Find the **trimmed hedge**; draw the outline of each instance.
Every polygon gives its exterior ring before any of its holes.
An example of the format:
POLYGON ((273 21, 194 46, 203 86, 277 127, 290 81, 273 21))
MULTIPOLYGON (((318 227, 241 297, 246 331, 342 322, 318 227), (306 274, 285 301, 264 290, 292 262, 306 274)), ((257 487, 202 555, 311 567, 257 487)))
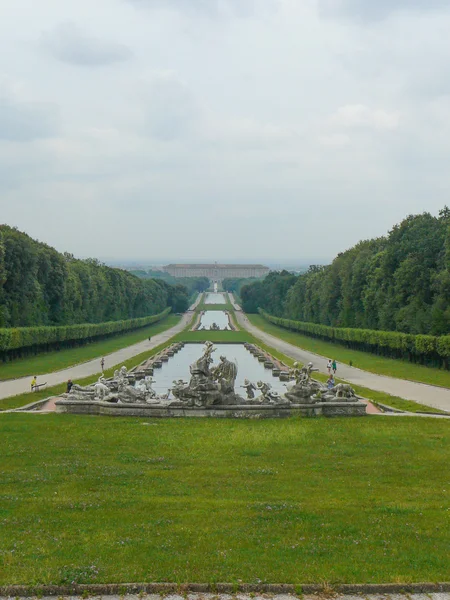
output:
POLYGON ((158 314, 145 317, 125 320, 62 326, 46 326, 15 328, 0 328, 0 351, 4 356, 11 352, 34 347, 64 344, 68 342, 84 342, 114 334, 122 333, 144 327, 159 321, 166 317, 171 311, 170 307, 158 314))
POLYGON ((426 364, 441 364, 448 369, 448 358, 450 354, 450 335, 441 336, 421 335, 414 335, 398 332, 350 328, 339 328, 308 322, 297 321, 273 316, 262 309, 258 309, 263 318, 274 324, 284 328, 328 341, 342 344, 350 348, 372 352, 380 355, 398 358, 406 358, 413 362, 420 362, 426 364))

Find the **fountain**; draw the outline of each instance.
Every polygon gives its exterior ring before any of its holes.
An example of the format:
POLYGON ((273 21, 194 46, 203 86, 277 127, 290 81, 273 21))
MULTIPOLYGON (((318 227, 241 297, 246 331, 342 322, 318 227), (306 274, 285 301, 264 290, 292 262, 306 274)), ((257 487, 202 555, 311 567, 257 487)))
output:
MULTIPOLYGON (((238 394, 235 389, 238 372, 237 362, 228 360, 224 355, 220 356, 218 363, 214 364, 213 355, 217 348, 209 340, 205 345, 201 356, 190 365, 190 381, 186 382, 182 379, 175 379, 171 388, 165 393, 158 394, 153 388, 155 380, 148 374, 150 365, 156 366, 156 359, 149 359, 132 374, 124 367, 116 371, 113 378, 106 380, 103 376, 94 384, 87 386, 74 385, 69 393, 63 394, 56 404, 56 411, 79 414, 102 414, 114 416, 175 417, 185 416, 203 417, 256 418, 285 417, 296 415, 309 416, 339 416, 361 416, 366 414, 366 406, 348 384, 339 384, 330 389, 320 382, 312 378, 313 366, 292 369, 288 375, 293 384, 287 384, 287 391, 283 393, 274 389, 271 384, 260 380, 255 384, 245 378, 243 387, 247 393, 245 399, 238 394)), ((162 356, 168 356, 167 350, 162 356)))

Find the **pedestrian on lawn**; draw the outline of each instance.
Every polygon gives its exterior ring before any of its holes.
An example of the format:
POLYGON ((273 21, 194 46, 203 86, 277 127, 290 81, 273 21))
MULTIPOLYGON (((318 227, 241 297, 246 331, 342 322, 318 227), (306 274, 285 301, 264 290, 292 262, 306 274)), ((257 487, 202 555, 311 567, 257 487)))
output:
POLYGON ((66 393, 70 393, 71 389, 72 389, 73 383, 70 378, 67 383, 66 393))

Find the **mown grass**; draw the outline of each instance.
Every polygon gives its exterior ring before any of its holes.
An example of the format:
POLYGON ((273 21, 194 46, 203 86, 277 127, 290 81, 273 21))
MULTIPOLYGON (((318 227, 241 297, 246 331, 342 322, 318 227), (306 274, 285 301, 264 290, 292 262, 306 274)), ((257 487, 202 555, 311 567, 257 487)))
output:
POLYGON ((56 584, 141 581, 228 582, 398 582, 447 581, 449 576, 448 549, 450 522, 447 517, 450 449, 449 424, 431 419, 336 419, 244 420, 186 419, 153 421, 60 415, 45 416, 10 414, 0 420, 2 447, 0 509, 2 540, 0 548, 0 584, 56 584))
POLYGON ((174 341, 199 342, 208 340, 217 343, 226 343, 253 342, 254 340, 252 335, 244 331, 238 331, 222 330, 218 331, 204 330, 199 331, 184 331, 178 334, 174 337, 174 341))
POLYGON ((36 375, 41 375, 60 370, 106 355, 128 346, 132 345, 164 331, 174 326, 180 321, 180 317, 175 315, 168 315, 164 320, 133 332, 83 346, 45 353, 30 358, 20 359, 7 363, 0 363, 0 380, 12 379, 36 375))
POLYGON ((229 311, 233 310, 231 303, 225 304, 203 304, 205 303, 198 305, 198 310, 201 311, 229 311))
POLYGON ((284 329, 266 321, 259 315, 246 315, 252 324, 265 332, 304 349, 321 355, 325 357, 335 359, 339 362, 349 364, 352 360, 352 366, 374 373, 443 387, 450 387, 450 372, 434 368, 413 364, 403 360, 386 358, 366 352, 351 350, 341 345, 323 341, 284 329))

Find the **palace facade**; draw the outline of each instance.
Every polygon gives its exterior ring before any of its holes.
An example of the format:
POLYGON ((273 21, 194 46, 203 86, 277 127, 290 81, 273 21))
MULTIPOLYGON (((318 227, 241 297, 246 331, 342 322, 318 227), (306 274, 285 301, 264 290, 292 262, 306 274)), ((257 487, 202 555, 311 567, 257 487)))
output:
POLYGON ((163 270, 173 276, 181 278, 186 277, 207 277, 214 281, 221 281, 226 278, 259 278, 263 277, 269 273, 269 268, 262 265, 216 264, 171 264, 163 267, 163 270))

